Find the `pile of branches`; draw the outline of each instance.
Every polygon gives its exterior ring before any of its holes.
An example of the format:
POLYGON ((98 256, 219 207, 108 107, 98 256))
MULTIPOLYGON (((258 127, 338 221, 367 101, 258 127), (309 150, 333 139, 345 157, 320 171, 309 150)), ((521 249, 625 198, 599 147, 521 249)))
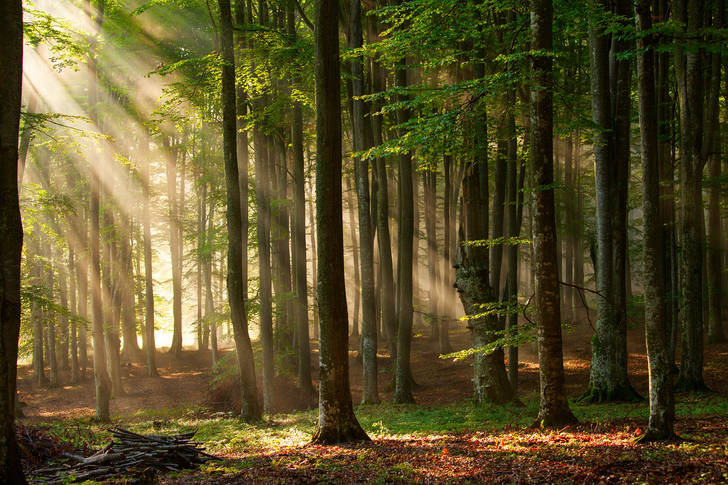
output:
POLYGON ((195 432, 167 436, 161 435, 143 435, 118 427, 109 430, 113 436, 113 441, 90 456, 86 457, 67 452, 62 453, 68 463, 37 469, 32 472, 33 480, 40 483, 65 483, 69 481, 106 480, 123 476, 135 476, 153 480, 157 473, 196 468, 201 464, 218 458, 205 452, 200 443, 192 441, 195 432))
POLYGON ((83 453, 83 450, 76 450, 72 444, 64 441, 54 436, 48 434, 39 429, 18 423, 16 423, 16 435, 17 441, 20 451, 23 469, 28 472, 62 456, 66 453, 83 453))

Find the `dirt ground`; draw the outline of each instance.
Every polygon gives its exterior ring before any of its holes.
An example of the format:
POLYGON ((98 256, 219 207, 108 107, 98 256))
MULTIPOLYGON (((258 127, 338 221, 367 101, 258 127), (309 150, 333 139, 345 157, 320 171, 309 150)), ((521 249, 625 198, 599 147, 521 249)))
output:
MULTIPOLYGON (((173 359, 165 352, 158 352, 159 378, 146 377, 143 363, 124 362, 122 380, 125 394, 111 399, 111 415, 130 417, 143 410, 170 410, 208 404, 213 400, 207 391, 211 377, 210 353, 186 349, 180 359, 173 359)), ((472 395, 472 370, 470 360, 457 362, 441 359, 430 345, 427 328, 416 328, 412 349, 412 369, 415 382, 414 396, 418 404, 431 405, 458 402, 472 395)), ((18 375, 19 400, 24 403, 22 422, 26 423, 92 416, 94 412, 94 394, 93 369, 88 367, 86 377, 80 384, 70 385, 68 371, 61 372, 60 379, 61 385, 54 388, 40 388, 34 383, 31 366, 21 366, 18 375)), ((582 318, 583 323, 569 327, 564 332, 564 352, 567 392, 570 397, 577 397, 585 390, 588 380, 592 329, 586 318, 582 318)), ((643 330, 637 322, 628 332, 629 364, 632 383, 639 392, 646 396, 648 382, 643 330)), ((717 391, 728 391, 728 345, 707 345, 704 362, 711 363, 705 370, 706 385, 717 391)), ((538 390, 538 370, 535 343, 527 343, 520 348, 519 394, 528 394, 538 390)), ((299 409, 304 401, 296 393, 293 378, 284 376, 277 379, 279 413, 299 409)), ((392 396, 388 354, 380 343, 379 366, 383 370, 379 375, 380 398, 386 403, 392 396)), ((361 365, 356 361, 354 349, 358 348, 358 338, 350 338, 351 382, 354 403, 359 402, 361 395, 361 365)), ((451 342, 455 350, 468 348, 471 342, 469 331, 460 322, 451 327, 451 342)), ((318 362, 314 341, 312 363, 318 362)), ((234 403, 212 403, 224 408, 234 403)), ((318 376, 314 367, 314 380, 318 376)))

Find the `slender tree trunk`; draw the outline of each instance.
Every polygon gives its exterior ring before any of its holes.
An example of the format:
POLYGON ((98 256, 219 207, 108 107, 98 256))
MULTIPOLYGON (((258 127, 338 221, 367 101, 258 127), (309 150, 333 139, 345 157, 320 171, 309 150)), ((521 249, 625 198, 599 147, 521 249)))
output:
POLYGON ((248 330, 248 325, 244 297, 244 289, 247 282, 243 280, 243 259, 248 257, 243 252, 242 234, 243 217, 247 219, 247 214, 242 214, 242 207, 237 155, 239 141, 236 132, 235 60, 233 47, 232 14, 229 0, 218 0, 220 15, 220 27, 222 54, 223 59, 222 76, 223 135, 227 201, 228 248, 228 270, 227 287, 240 377, 241 393, 241 417, 246 420, 259 420, 261 415, 255 372, 254 356, 248 330))
MULTIPOLYGON (((379 402, 378 389, 377 356, 377 325, 375 313, 374 254, 373 235, 369 179, 369 160, 357 158, 353 161, 356 165, 355 179, 358 206, 359 242, 361 266, 362 338, 363 391, 362 404, 375 404, 379 402)), ((371 125, 367 118, 369 114, 368 104, 358 98, 365 94, 363 61, 360 56, 351 60, 352 88, 352 118, 354 150, 361 151, 370 148, 373 143, 371 125)), ((350 17, 349 48, 358 49, 363 45, 361 10, 361 0, 351 0, 350 17)))
MULTIPOLYGON (((410 152, 406 151, 398 156, 398 203, 399 213, 398 217, 397 310, 398 329, 397 336, 397 357, 396 361, 394 403, 413 403, 414 399, 411 390, 412 383, 410 363, 410 355, 413 319, 413 268, 414 206, 412 157, 410 152)), ((395 75, 397 87, 406 88, 407 84, 407 68, 400 68, 395 75)), ((400 108, 397 114, 397 120, 399 124, 405 124, 410 118, 411 114, 407 108, 400 108)), ((406 98, 402 96, 401 102, 406 98)))
POLYGON ((104 306, 104 337, 105 341, 107 369, 111 380, 111 394, 113 398, 124 394, 121 379, 120 350, 120 341, 119 330, 121 303, 119 299, 119 263, 117 245, 114 239, 118 236, 113 229, 115 220, 111 217, 109 204, 105 202, 103 212, 106 225, 104 229, 105 239, 103 243, 103 258, 102 269, 103 273, 102 288, 103 294, 102 299, 104 306))
MULTIPOLYGON (((643 274, 645 286, 645 331, 648 356, 650 414, 647 432, 639 438, 642 442, 674 438, 673 424, 674 420, 674 399, 672 385, 673 376, 667 336, 665 297, 665 280, 663 275, 662 222, 660 218, 660 186, 657 111, 657 100, 655 90, 654 36, 648 33, 648 37, 638 37, 639 54, 637 60, 640 126, 642 142, 643 200, 644 225, 643 244, 643 274)), ((652 29, 652 14, 649 1, 641 0, 635 7, 638 31, 647 33, 652 29)))
MULTIPOLYGON (((506 297, 508 303, 507 324, 507 335, 514 337, 518 334, 518 257, 519 246, 514 242, 520 233, 520 221, 517 216, 518 208, 518 178, 517 145, 515 119, 514 115, 511 111, 506 117, 506 132, 508 143, 508 156, 506 180, 505 236, 510 239, 505 248, 507 262, 506 297)), ((517 396, 518 384, 518 345, 510 345, 507 349, 507 355, 508 363, 507 367, 509 381, 515 397, 517 396)), ((515 101, 515 97, 511 90, 508 95, 508 101, 515 101)))
MULTIPOLYGON (((104 340, 104 324, 101 279, 100 250, 100 205, 101 183, 97 166, 91 166, 89 173, 91 194, 90 199, 90 242, 89 246, 90 258, 90 288, 92 303, 92 313, 94 361, 94 373, 96 400, 96 419, 101 422, 110 422, 110 416, 109 404, 111 393, 111 384, 106 365, 106 350, 104 340)), ((89 70, 89 109, 92 118, 98 125, 97 105, 98 100, 97 83, 97 68, 94 56, 90 55, 88 60, 89 70)), ((94 32, 100 34, 103 18, 105 4, 103 0, 97 3, 96 12, 93 16, 94 32)), ((98 47, 97 41, 93 38, 91 52, 95 51, 98 47)), ((87 7, 89 12, 93 12, 91 7, 90 0, 87 0, 87 7)))
MULTIPOLYGON (((44 312, 44 318, 46 326, 47 338, 46 342, 47 346, 47 355, 49 370, 49 384, 52 388, 58 386, 59 382, 58 362, 56 350, 57 350, 56 327, 57 327, 56 316, 52 310, 49 309, 44 312)), ((51 248, 50 251, 48 264, 45 268, 45 285, 48 292, 48 297, 49 301, 53 301, 55 297, 54 271, 55 267, 54 254, 55 251, 51 248)), ((52 247, 49 240, 45 238, 43 247, 52 247)))
POLYGON ((122 209, 120 213, 119 242, 119 260, 120 268, 118 281, 121 303, 121 326, 123 338, 123 345, 122 356, 129 360, 139 360, 141 356, 141 350, 138 345, 134 299, 134 274, 132 253, 131 236, 132 222, 122 209))
POLYGON ((78 350, 80 373, 80 379, 85 379, 86 375, 86 369, 88 365, 88 345, 87 326, 89 322, 88 307, 88 287, 89 281, 88 276, 90 264, 89 255, 88 220, 89 213, 87 206, 84 207, 80 216, 79 235, 80 248, 76 268, 78 291, 78 314, 81 319, 81 323, 78 328, 78 350))
MULTIPOLYGON (((311 244, 311 255, 312 277, 313 278, 312 285, 313 289, 318 287, 318 265, 316 237, 316 220, 313 201, 314 200, 313 189, 313 181, 309 186, 308 200, 309 206, 309 217, 311 224, 310 236, 311 244)), ((318 340, 320 336, 319 333, 319 318, 318 305, 316 301, 316 297, 314 292, 313 319, 314 339, 318 340)))
POLYGON ((319 267, 318 282, 318 307, 320 315, 320 377, 318 425, 312 439, 313 443, 328 444, 369 439, 354 415, 349 384, 348 353, 348 324, 344 272, 341 181, 342 177, 340 81, 338 20, 339 16, 338 0, 315 0, 315 28, 314 32, 316 89, 316 149, 316 213, 319 267))
POLYGON ((360 290, 361 286, 360 277, 360 269, 359 250, 356 229, 357 225, 355 215, 356 209, 354 201, 354 191, 352 187, 350 177, 345 177, 346 187, 346 195, 348 210, 349 226, 349 230, 353 263, 352 267, 354 283, 354 304, 351 336, 359 336, 359 320, 361 296, 360 290))
POLYGON ((438 349, 440 340, 439 333, 440 328, 439 321, 439 291, 440 291, 437 256, 437 239, 435 215, 436 211, 437 180, 435 171, 427 170, 422 173, 424 193, 424 207, 425 227, 427 246, 428 276, 428 294, 429 306, 428 310, 431 330, 430 334, 431 344, 434 349, 438 349))
POLYGON ((78 316, 76 266, 75 252, 73 248, 69 246, 68 266, 69 292, 69 309, 71 313, 69 337, 69 348, 71 361, 70 365, 71 373, 70 384, 77 384, 80 380, 78 350, 78 316))
POLYGON ((156 352, 154 328, 154 290, 152 258, 151 221, 149 210, 149 206, 151 197, 150 174, 150 166, 148 148, 148 142, 144 141, 142 145, 143 150, 141 156, 142 160, 141 169, 142 182, 144 187, 144 196, 142 202, 142 213, 143 235, 144 255, 145 277, 145 316, 144 320, 145 324, 145 347, 147 374, 150 378, 158 376, 156 364, 156 352))
MULTIPOLYGON (((565 393, 561 330, 560 303, 556 246, 553 177, 553 91, 552 57, 543 54, 531 57, 531 68, 533 85, 531 93, 531 138, 530 151, 536 187, 546 187, 535 192, 534 241, 536 284, 535 305, 536 311, 540 385, 540 399, 539 412, 535 425, 539 427, 562 427, 577 421, 569 408, 565 393)), ((553 9, 551 0, 531 0, 531 48, 536 52, 550 51, 553 47, 552 38, 553 9)))
POLYGON ((451 155, 447 154, 443 157, 444 186, 443 203, 443 258, 440 294, 442 299, 442 315, 438 315, 440 326, 439 333, 438 352, 442 354, 452 352, 452 349, 449 338, 449 324, 451 316, 449 307, 452 302, 449 297, 452 293, 452 277, 451 279, 452 268, 450 254, 451 240, 450 242, 452 220, 451 219, 451 211, 453 159, 451 155))
POLYGON ((178 207, 177 178, 177 157, 179 149, 175 147, 170 147, 171 143, 170 138, 164 137, 163 144, 165 148, 164 152, 169 210, 169 237, 173 285, 173 336, 169 351, 174 357, 180 357, 182 349, 182 317, 181 313, 182 307, 182 267, 180 259, 180 246, 179 233, 180 215, 178 207))
POLYGON ((70 343, 69 312, 73 311, 70 306, 68 300, 68 292, 66 266, 60 259, 56 262, 57 270, 57 280, 60 306, 66 311, 58 315, 58 319, 60 332, 60 343, 59 341, 60 353, 59 360, 61 369, 66 370, 70 369, 69 357, 70 343))

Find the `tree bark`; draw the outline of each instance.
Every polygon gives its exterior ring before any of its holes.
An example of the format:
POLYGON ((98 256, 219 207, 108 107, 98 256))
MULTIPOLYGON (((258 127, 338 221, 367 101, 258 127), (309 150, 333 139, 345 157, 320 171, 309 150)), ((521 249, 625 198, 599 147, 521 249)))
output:
MULTIPOLYGON (((305 175, 304 164, 303 137, 303 107, 299 101, 295 101, 293 107, 291 130, 291 144, 293 159, 293 246, 292 258, 294 271, 294 284, 295 298, 294 302, 296 329, 297 381, 299 389, 307 396, 314 397, 314 392, 311 373, 311 357, 309 337, 308 310, 308 293, 306 255, 305 175)), ((287 7, 288 11, 287 30, 291 43, 295 44, 297 37, 295 23, 295 0, 288 0, 287 7)), ((301 80, 297 75, 293 81, 294 85, 300 84, 301 80)))
MULTIPOLYGON (((90 260, 90 288, 92 303, 92 320, 93 330, 92 334, 94 355, 94 373, 96 400, 96 419, 101 422, 110 422, 110 417, 109 403, 111 394, 111 382, 108 374, 106 362, 106 350, 104 340, 104 323, 101 278, 100 251, 100 200, 101 188, 100 175, 97 167, 90 167, 89 173, 90 197, 90 240, 89 244, 90 260)), ((97 104, 98 100, 97 83, 97 68, 94 56, 90 55, 88 59, 89 73, 89 111, 93 120, 98 124, 97 104)), ((93 16, 94 34, 100 34, 103 20, 105 3, 103 0, 97 3, 96 12, 93 16)), ((96 39, 92 39, 91 53, 95 51, 98 47, 96 39)), ((88 11, 92 12, 90 0, 86 0, 88 11)))
POLYGON ((645 331, 648 359, 650 416, 647 432, 638 439, 643 442, 674 438, 674 400, 672 384, 673 376, 667 336, 665 297, 665 282, 663 274, 662 223, 660 216, 660 187, 657 109, 655 86, 654 35, 649 33, 652 28, 652 14, 649 0, 641 0, 635 7, 638 32, 647 34, 645 38, 639 35, 637 65, 639 97, 640 128, 642 141, 643 201, 644 232, 643 237, 643 271, 645 294, 645 331))
MULTIPOLYGON (((361 267, 362 324, 361 328, 362 344, 363 387, 362 404, 379 404, 377 362, 377 331, 374 277, 374 251, 369 178, 369 160, 355 156, 354 162, 356 166, 355 175, 359 229, 359 244, 361 267)), ((363 60, 360 55, 351 60, 352 87, 352 119, 354 152, 370 149, 373 143, 371 125, 367 119, 369 113, 368 104, 359 98, 365 94, 364 71, 363 60)), ((350 11, 349 48, 360 49, 363 45, 361 9, 361 0, 351 0, 350 11)))
POLYGON ((534 237, 535 269, 536 286, 535 301, 539 360, 540 394, 539 412, 535 425, 539 427, 563 427, 577 421, 569 408, 564 387, 564 379, 556 240, 554 205, 553 172, 553 89, 552 58, 550 52, 553 47, 552 38, 553 9, 551 0, 531 0, 531 49, 538 54, 531 57, 532 86, 531 97, 531 142, 530 151, 536 187, 545 187, 535 192, 534 237))
POLYGON ((173 336, 169 351, 174 357, 180 357, 182 349, 182 264, 180 258, 180 249, 181 243, 179 235, 180 214, 177 201, 177 156, 179 148, 170 146, 173 142, 166 135, 163 141, 166 173, 167 190, 169 209, 169 238, 173 285, 173 336))
POLYGON ((148 142, 142 141, 141 172, 144 193, 142 204, 143 242, 144 248, 145 283, 145 319, 145 348, 147 373, 148 377, 158 377, 156 362, 156 351, 154 329, 154 290, 152 256, 151 223, 149 208, 151 196, 150 173, 150 165, 148 147, 148 142))
POLYGON ((339 11, 337 0, 315 0, 315 29, 314 34, 316 89, 316 201, 316 216, 318 240, 318 306, 320 317, 320 369, 319 416, 317 428, 311 442, 318 444, 329 444, 369 439, 354 416, 349 383, 348 344, 348 323, 344 271, 341 180, 342 176, 339 41, 338 25, 339 11))
MULTIPOLYGON (((679 252, 680 288, 681 358, 680 375, 675 389, 695 391, 706 389, 703 376, 703 227, 702 176, 706 158, 703 151, 707 144, 709 126, 704 126, 703 52, 694 46, 692 48, 676 47, 675 62, 680 110, 680 155, 679 174, 681 199, 679 225, 681 248, 679 252)), ((675 20, 685 26, 685 33, 688 37, 698 39, 703 25, 704 3, 697 0, 684 0, 676 3, 674 10, 675 20)), ((688 45, 696 41, 688 40, 688 45)))
MULTIPOLYGON (((626 42, 601 31, 602 27, 590 26, 592 114, 598 128, 594 144, 597 192, 597 263, 598 316, 593 340, 589 387, 581 399, 596 402, 630 400, 639 398, 629 382, 627 368, 626 335, 626 262, 627 248, 626 207, 629 164, 629 124, 631 67, 629 60, 618 60, 616 56, 630 47, 626 42)), ((617 0, 614 11, 628 19, 632 12, 626 0, 617 0)), ((601 0, 597 4, 606 10, 606 2, 601 0)))
POLYGON ((0 261, 0 348, 0 380, 4 392, 0 393, 0 476, 0 483, 26 484, 21 464, 14 423, 15 415, 17 363, 21 313, 20 289, 21 285, 21 257, 23 241, 23 234, 18 194, 18 136, 20 120, 23 53, 22 9, 21 0, 10 0, 0 3, 0 21, 4 28, 4 39, 0 46, 0 64, 3 74, 3 80, 0 84, 0 162, 0 241, 3 249, 0 261))
MULTIPOLYGON (((399 214, 398 218, 397 311, 398 328, 397 337, 397 356, 395 374, 395 390, 393 399, 395 403, 413 403, 410 355, 413 319, 413 265, 414 207, 412 156, 408 150, 398 156, 398 202, 399 214)), ((407 68, 400 68, 395 75, 397 87, 406 88, 407 84, 407 68)), ((401 125, 406 123, 412 115, 407 107, 401 107, 397 113, 397 122, 401 125)), ((406 96, 400 96, 400 102, 406 101, 406 96)))
POLYGON ((233 44, 232 19, 230 0, 218 0, 220 15, 220 32, 223 64, 222 71, 222 98, 223 132, 227 210, 226 214, 228 230, 228 267, 227 286, 241 388, 241 418, 248 421, 260 420, 261 412, 258 396, 253 352, 248 330, 247 314, 245 308, 244 293, 247 282, 243 280, 243 262, 244 256, 242 238, 243 217, 247 218, 247 213, 243 215, 241 210, 242 206, 237 156, 238 142, 236 122, 235 63, 233 44))

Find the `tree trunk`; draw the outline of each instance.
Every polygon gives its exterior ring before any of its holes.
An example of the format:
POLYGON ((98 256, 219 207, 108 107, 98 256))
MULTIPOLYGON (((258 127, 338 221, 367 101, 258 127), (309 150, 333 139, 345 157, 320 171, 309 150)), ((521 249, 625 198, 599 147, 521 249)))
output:
POLYGON ((0 482, 22 485, 26 483, 20 460, 20 455, 16 440, 15 421, 16 386, 18 346, 21 318, 20 290, 21 286, 21 259, 23 234, 18 195, 18 136, 20 115, 23 55, 22 9, 21 0, 9 0, 0 4, 0 21, 4 28, 3 41, 0 45, 0 63, 3 67, 3 80, 0 84, 0 162, 0 241, 3 249, 0 264, 0 337, 0 380, 4 392, 0 395, 0 482))
POLYGON ((254 356, 248 330, 248 324, 244 298, 245 286, 247 282, 243 280, 243 259, 248 257, 243 252, 242 234, 243 217, 247 219, 247 214, 242 214, 242 207, 237 155, 238 149, 236 131, 235 59, 233 45, 232 18, 230 0, 218 0, 220 15, 220 29, 223 64, 222 71, 222 99, 223 133, 227 209, 226 214, 228 230, 228 269, 227 286, 241 387, 241 418, 250 421, 259 420, 261 415, 255 372, 254 356))
MULTIPOLYGON (((98 167, 92 166, 89 171, 90 199, 90 241, 89 245, 90 259, 90 289, 92 301, 92 320, 93 330, 92 334, 94 354, 94 373, 96 400, 96 419, 101 422, 110 422, 109 404, 111 392, 111 384, 106 365, 106 350, 104 340, 104 325, 101 278, 100 251, 100 205, 101 183, 98 167)), ((98 100, 97 83, 97 69, 95 57, 90 53, 88 60, 89 72, 89 111, 93 120, 98 124, 97 105, 98 100)), ((97 2, 96 12, 93 18, 94 30, 96 34, 100 33, 103 20, 105 1, 97 2)), ((94 39, 90 50, 92 54, 99 46, 94 39)), ((87 0, 87 7, 89 12, 93 12, 91 7, 90 0, 87 0)))
POLYGON ((138 344, 136 328, 136 320, 134 300, 134 275, 131 240, 132 224, 128 215, 122 210, 120 214, 119 237, 119 260, 120 268, 118 281, 121 303, 121 326, 123 338, 123 345, 122 356, 129 360, 139 360, 141 356, 141 350, 138 344))
MULTIPOLYGON (((398 322, 397 343, 397 356, 395 374, 395 390, 393 399, 395 403, 413 403, 410 355, 413 320, 413 268, 414 204, 412 158, 410 151, 405 151, 398 156, 398 207, 399 211, 398 218, 397 305, 396 309, 398 322)), ((407 87, 407 68, 400 68, 395 75, 397 86, 403 88, 407 87)), ((401 126, 409 120, 411 115, 408 108, 400 108, 397 113, 397 121, 401 126)), ((400 102, 404 101, 407 97, 401 95, 400 102)))
POLYGON ((143 241, 144 249, 145 283, 145 347, 147 374, 150 377, 157 377, 158 375, 156 364, 156 351, 154 329, 154 290, 152 258, 151 221, 149 210, 149 205, 151 197, 150 172, 150 166, 148 148, 148 142, 142 142, 142 159, 141 170, 142 181, 144 189, 144 196, 142 202, 143 241))
MULTIPOLYGON (((57 346, 56 331, 56 315, 51 309, 47 309, 43 312, 46 326, 46 332, 47 357, 49 369, 49 384, 52 388, 58 386, 59 382, 58 361, 56 353, 57 346)), ((43 247, 51 248, 49 252, 49 259, 48 264, 45 268, 45 283, 47 294, 49 301, 55 300, 54 275, 54 252, 48 239, 44 237, 44 242, 43 247)))
MULTIPOLYGON (((680 106, 680 156, 679 173, 681 197, 679 227, 681 247, 679 252, 680 284, 681 359, 680 376, 675 389, 695 391, 706 389, 703 379, 703 227, 702 178, 706 157, 703 151, 705 147, 712 147, 712 142, 708 142, 711 126, 704 126, 703 105, 704 99, 703 78, 704 66, 702 60, 704 53, 694 45, 690 49, 678 47, 675 52, 675 71, 677 76, 678 94, 680 106)), ((696 0, 679 1, 674 7, 675 20, 686 26, 686 35, 693 39, 698 39, 703 25, 704 3, 696 0)), ((688 44, 698 41, 689 39, 688 44)))
MULTIPOLYGON (((506 131, 508 142, 508 157, 506 181, 505 236, 510 239, 505 248, 507 263, 507 278, 506 299, 508 303, 507 322, 507 335, 511 337, 518 335, 518 257, 519 245, 514 241, 520 234, 520 221, 517 217, 518 189, 518 177, 517 146, 515 117, 512 111, 506 116, 506 131)), ((517 396, 518 382, 518 345, 509 345, 507 351, 508 369, 508 378, 515 397, 517 396)), ((515 103, 515 97, 510 90, 507 100, 515 103)))
MULTIPOLYGON (((355 181, 358 205, 359 241, 361 272, 362 326, 361 328, 362 344, 363 387, 362 404, 375 404, 379 402, 377 364, 377 331, 374 274, 374 251, 369 178, 369 160, 356 157, 355 181)), ((373 141, 371 127, 367 118, 369 114, 368 104, 358 98, 365 94, 363 59, 358 56, 351 60, 352 88, 352 119, 354 151, 361 151, 371 148, 373 141)), ((350 18, 349 47, 358 50, 363 44, 361 9, 361 0, 351 0, 350 18)))
POLYGON ((352 266, 354 285, 354 303, 351 336, 359 336, 359 319, 361 294, 360 291, 361 286, 360 279, 360 271, 359 250, 356 231, 356 219, 355 214, 356 210, 354 200, 354 191, 352 188, 350 177, 345 177, 346 187, 346 195, 348 210, 349 228, 352 256, 353 262, 352 266))
POLYGON ((444 354, 452 352, 452 349, 449 338, 450 309, 451 301, 449 297, 452 293, 452 266, 450 260, 450 249, 451 243, 450 239, 452 222, 451 217, 451 202, 453 162, 452 155, 446 154, 443 158, 444 186, 443 203, 443 258, 440 293, 442 300, 442 315, 439 315, 439 320, 440 328, 438 334, 439 338, 438 347, 438 352, 444 354))
MULTIPOLYGON (((589 387, 581 399, 596 402, 630 400, 639 398, 628 380, 626 342, 626 266, 627 244, 626 207, 629 164, 629 124, 631 67, 629 60, 617 60, 617 55, 630 47, 625 40, 619 39, 601 31, 602 27, 590 26, 590 40, 592 80, 592 109, 594 122, 599 128, 595 136, 594 150, 595 154, 597 197, 597 286, 600 296, 597 300, 598 316, 592 346, 592 359, 590 373, 589 387)), ((628 19, 632 12, 626 0, 620 0, 616 2, 616 12, 628 19)), ((606 8, 605 3, 601 1, 602 8, 606 8)))
POLYGON ((473 348, 479 350, 474 357, 473 371, 474 395, 476 402, 481 405, 492 403, 501 404, 512 401, 514 396, 506 374, 502 347, 486 350, 485 347, 493 343, 498 337, 497 332, 502 329, 497 310, 484 313, 483 306, 497 304, 498 300, 496 291, 490 284, 489 250, 487 246, 466 244, 471 241, 482 241, 487 239, 489 222, 487 198, 488 177, 487 172, 487 123, 484 105, 475 126, 479 135, 474 141, 476 153, 466 172, 463 184, 461 221, 458 260, 456 264, 456 286, 466 314, 468 318, 468 325, 473 337, 473 348))
POLYGON ((348 323, 344 271, 341 181, 342 177, 339 42, 338 26, 339 10, 337 0, 315 0, 315 28, 314 33, 316 88, 316 200, 316 217, 318 238, 318 306, 320 317, 320 365, 319 420, 311 442, 319 444, 329 444, 369 439, 354 416, 349 383, 348 348, 348 323))
MULTIPOLYGON (((720 53, 711 53, 711 75, 709 81, 710 93, 709 100, 712 104, 709 108, 710 118, 706 120, 711 126, 713 143, 709 148, 708 160, 710 185, 709 193, 707 230, 708 234, 707 261, 708 319, 708 342, 713 343, 724 342, 727 338, 721 322, 723 288, 722 287, 722 273, 728 270, 721 263, 721 245, 723 238, 721 228, 720 199, 721 183, 721 132, 719 120, 719 97, 718 93, 720 88, 722 61, 720 53)), ((716 7, 717 11, 714 27, 720 29, 725 27, 725 2, 720 2, 716 7)))
POLYGON ((170 147, 171 141, 166 135, 163 140, 166 174, 167 190, 169 209, 169 238, 173 285, 173 336, 169 351, 174 357, 180 357, 182 349, 182 273, 182 265, 180 259, 180 246, 179 233, 180 215, 177 200, 177 157, 178 149, 170 147))
POLYGON ((78 350, 78 313, 76 267, 75 252, 73 248, 69 246, 68 266, 69 292, 69 309, 71 313, 69 337, 69 349, 71 361, 70 363, 71 373, 70 384, 77 384, 80 380, 78 350))
MULTIPOLYGON (((560 303, 556 246, 553 177, 553 95, 552 58, 546 54, 531 57, 531 67, 533 87, 531 93, 531 139, 530 150, 535 179, 535 187, 545 187, 535 192, 534 239, 536 289, 535 300, 539 362, 540 390, 540 404, 536 427, 561 427, 577 422, 569 408, 565 393, 561 330, 560 303)), ((551 0, 531 0, 531 47, 535 52, 552 51, 552 37, 553 9, 551 0)))
MULTIPOLYGON (((665 282, 663 274, 662 223, 660 216, 660 188, 657 107, 655 88, 654 38, 652 33, 645 37, 638 37, 639 54, 637 59, 640 126, 642 143, 643 201, 644 232, 643 237, 643 271, 645 294, 645 332, 648 357, 650 415, 647 432, 639 438, 642 442, 674 438, 674 399, 672 385, 673 375, 667 338, 665 295, 665 282)), ((652 15, 649 1, 642 0, 635 7, 638 31, 647 33, 652 30, 652 15)))

